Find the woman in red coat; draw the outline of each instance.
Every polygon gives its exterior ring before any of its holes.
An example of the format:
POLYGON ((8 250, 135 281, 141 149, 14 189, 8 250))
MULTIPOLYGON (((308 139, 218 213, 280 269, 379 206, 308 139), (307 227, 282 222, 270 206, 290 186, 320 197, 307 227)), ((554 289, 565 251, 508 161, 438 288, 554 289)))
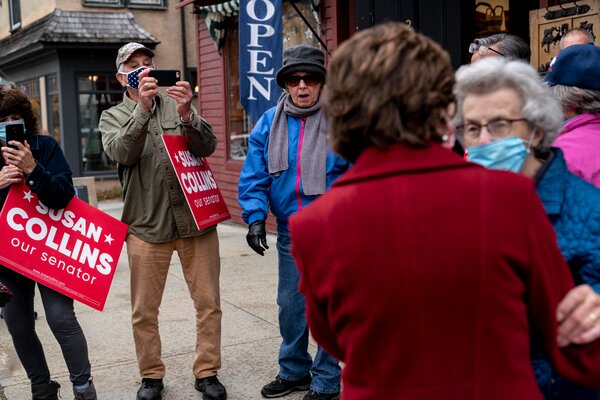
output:
POLYGON ((574 284, 556 243, 556 239, 530 179, 510 172, 490 170, 466 162, 438 144, 447 137, 447 121, 454 98, 452 92, 454 78, 448 55, 435 43, 402 24, 389 23, 360 32, 341 45, 332 58, 324 94, 324 106, 330 118, 330 137, 336 151, 356 164, 322 197, 291 219, 292 249, 301 273, 300 290, 305 294, 309 326, 319 345, 344 363, 342 398, 346 400, 365 399, 440 400, 541 400, 529 359, 530 334, 541 344, 551 363, 562 375, 582 384, 600 386, 600 343, 558 348, 556 306, 574 284))

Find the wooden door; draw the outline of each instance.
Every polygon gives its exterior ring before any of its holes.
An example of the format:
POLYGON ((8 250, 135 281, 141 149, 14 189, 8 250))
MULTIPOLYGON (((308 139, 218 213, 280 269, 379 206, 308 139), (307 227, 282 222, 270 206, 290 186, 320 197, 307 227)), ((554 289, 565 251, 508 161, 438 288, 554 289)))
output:
POLYGON ((600 0, 583 0, 577 2, 577 6, 573 3, 568 3, 561 6, 555 6, 544 9, 532 10, 529 15, 530 25, 530 44, 532 52, 531 64, 542 74, 545 74, 552 59, 558 52, 560 48, 560 40, 568 30, 578 27, 587 29, 591 31, 595 38, 595 45, 599 44, 598 36, 600 27, 599 10, 600 0))

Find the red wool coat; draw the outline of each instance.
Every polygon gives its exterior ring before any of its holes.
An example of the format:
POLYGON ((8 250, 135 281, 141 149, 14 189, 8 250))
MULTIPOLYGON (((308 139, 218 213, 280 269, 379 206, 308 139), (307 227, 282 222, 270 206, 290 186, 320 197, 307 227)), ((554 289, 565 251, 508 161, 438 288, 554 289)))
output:
POLYGON ((315 339, 326 351, 346 363, 343 373, 343 399, 462 400, 541 400, 530 364, 530 332, 542 345, 552 363, 562 375, 575 382, 600 385, 600 340, 590 345, 557 349, 556 305, 573 285, 570 272, 557 246, 553 230, 535 192, 533 181, 514 173, 488 170, 467 162, 436 144, 422 150, 396 144, 384 153, 373 148, 365 150, 353 167, 335 183, 332 189, 291 219, 292 250, 301 273, 300 289, 305 294, 309 325, 315 339))

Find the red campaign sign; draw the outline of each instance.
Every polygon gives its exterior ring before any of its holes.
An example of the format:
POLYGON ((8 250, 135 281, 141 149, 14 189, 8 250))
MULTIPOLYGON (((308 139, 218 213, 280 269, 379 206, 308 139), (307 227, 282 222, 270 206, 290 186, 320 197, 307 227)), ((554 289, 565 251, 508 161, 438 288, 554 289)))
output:
POLYGON ((49 209, 39 201, 36 195, 25 184, 12 185, 0 215, 0 264, 102 312, 111 285, 128 229, 127 225, 77 198, 73 198, 65 208, 60 210, 49 209))
POLYGON ((206 158, 195 157, 189 150, 187 138, 181 135, 162 135, 171 162, 195 220, 198 229, 204 229, 231 218, 230 214, 221 193, 218 188, 206 158))

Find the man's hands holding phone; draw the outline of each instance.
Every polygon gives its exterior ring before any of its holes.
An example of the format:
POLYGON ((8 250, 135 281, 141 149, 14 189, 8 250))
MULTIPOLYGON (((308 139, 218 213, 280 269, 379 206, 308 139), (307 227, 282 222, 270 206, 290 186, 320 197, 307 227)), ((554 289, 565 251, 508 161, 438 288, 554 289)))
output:
MULTIPOLYGON (((171 75, 176 72, 180 71, 170 71, 165 75, 166 71, 157 71, 162 73, 156 73, 156 70, 146 69, 139 74, 140 82, 138 92, 139 96, 138 103, 145 110, 149 112, 151 111, 154 98, 158 93, 159 82, 156 77, 151 76, 151 73, 160 78, 164 76, 171 75)), ((193 96, 190 84, 186 81, 180 81, 176 80, 174 85, 167 88, 166 94, 177 102, 177 111, 183 120, 187 121, 191 120, 192 114, 191 104, 193 96)), ((174 82, 172 78, 166 79, 168 84, 174 82)))
POLYGON ((193 112, 191 108, 191 104, 193 96, 192 91, 190 85, 187 81, 179 81, 176 85, 168 88, 166 92, 168 96, 174 99, 177 103, 177 111, 181 118, 185 121, 192 121, 193 112))
POLYGON ((158 93, 157 79, 147 76, 151 70, 148 68, 141 72, 138 76, 139 80, 138 93, 138 103, 145 111, 150 112, 152 109, 154 98, 158 93))

